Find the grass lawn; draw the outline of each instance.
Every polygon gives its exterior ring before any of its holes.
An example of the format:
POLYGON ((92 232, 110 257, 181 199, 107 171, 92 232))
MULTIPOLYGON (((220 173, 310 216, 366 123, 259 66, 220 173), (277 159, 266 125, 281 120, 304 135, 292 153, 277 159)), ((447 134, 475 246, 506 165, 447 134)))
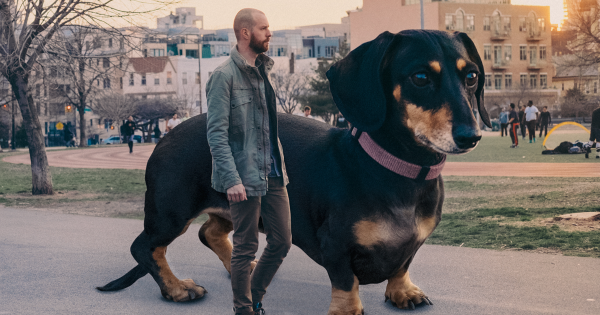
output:
MULTIPOLYGON (((584 154, 541 155, 541 151, 545 150, 542 146, 543 138, 537 139, 536 143, 530 143, 527 136, 525 141, 519 137, 519 147, 514 149, 510 148, 512 143, 510 137, 502 137, 498 136, 484 135, 477 147, 470 153, 463 155, 449 155, 446 161, 453 162, 505 162, 512 163, 517 162, 540 163, 583 163, 598 162, 594 159, 595 151, 591 159, 585 159, 584 154)), ((589 138, 589 134, 582 130, 578 131, 577 130, 567 133, 558 133, 563 128, 558 128, 549 138, 546 144, 547 149, 553 149, 563 141, 575 142, 577 140, 583 142, 587 142, 589 138)))

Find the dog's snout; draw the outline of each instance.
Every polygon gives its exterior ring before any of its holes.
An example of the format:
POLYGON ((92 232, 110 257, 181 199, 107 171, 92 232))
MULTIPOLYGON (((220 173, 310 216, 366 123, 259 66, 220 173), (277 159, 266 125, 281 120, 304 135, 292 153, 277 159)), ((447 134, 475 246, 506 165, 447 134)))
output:
POLYGON ((462 126, 455 129, 453 133, 454 135, 453 137, 456 144, 459 148, 464 150, 469 149, 475 147, 482 137, 480 132, 471 128, 464 126, 462 126))

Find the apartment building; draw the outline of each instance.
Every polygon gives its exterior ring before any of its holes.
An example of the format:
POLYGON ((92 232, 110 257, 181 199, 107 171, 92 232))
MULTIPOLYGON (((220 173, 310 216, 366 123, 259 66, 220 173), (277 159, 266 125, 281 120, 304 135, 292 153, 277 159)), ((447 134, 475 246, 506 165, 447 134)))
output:
MULTIPOLYGON (((475 1, 467 0, 427 1, 424 5, 424 29, 430 29, 466 32, 474 42, 483 61, 485 73, 486 105, 492 116, 515 99, 510 95, 535 92, 538 105, 554 105, 557 94, 552 81, 553 67, 551 61, 552 51, 550 25, 550 8, 546 6, 533 6, 511 5, 509 0, 483 0, 475 1)), ((362 9, 349 12, 352 37, 352 50, 363 43, 373 39, 383 31, 397 32, 407 29, 419 29, 421 24, 419 0, 408 0, 391 2, 383 0, 364 0, 362 9)), ((520 101, 527 102, 527 96, 520 101)))

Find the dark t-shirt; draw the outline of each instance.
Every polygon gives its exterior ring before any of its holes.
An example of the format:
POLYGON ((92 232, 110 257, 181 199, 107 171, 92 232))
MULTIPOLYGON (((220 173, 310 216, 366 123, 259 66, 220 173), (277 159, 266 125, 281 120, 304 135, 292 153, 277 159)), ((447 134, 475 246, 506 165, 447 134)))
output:
POLYGON ((514 120, 510 123, 519 123, 519 118, 517 112, 515 110, 511 110, 509 114, 509 118, 508 116, 509 122, 512 118, 514 120))
POLYGON ((542 112, 540 115, 540 120, 542 125, 546 125, 550 123, 551 121, 551 117, 550 112, 542 112))
POLYGON ((597 109, 592 112, 592 119, 591 128, 600 128, 600 108, 597 109))
POLYGON ((270 135, 270 149, 272 162, 271 165, 271 171, 268 177, 277 177, 281 176, 282 172, 279 148, 277 138, 278 140, 277 123, 277 115, 275 95, 273 88, 269 81, 264 68, 264 63, 258 66, 259 71, 265 85, 265 96, 268 110, 270 135))

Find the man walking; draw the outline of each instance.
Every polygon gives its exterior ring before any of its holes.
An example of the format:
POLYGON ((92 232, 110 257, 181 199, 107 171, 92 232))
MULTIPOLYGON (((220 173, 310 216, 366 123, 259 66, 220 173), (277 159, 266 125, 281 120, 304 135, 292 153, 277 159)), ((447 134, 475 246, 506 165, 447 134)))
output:
POLYGON ((133 144, 133 140, 134 132, 136 128, 136 125, 134 121, 132 116, 129 116, 128 119, 123 126, 123 130, 124 136, 128 144, 129 150, 131 155, 132 154, 133 144))
POLYGON ((528 103, 526 108, 524 112, 525 112, 526 117, 525 118, 527 122, 527 126, 529 135, 529 143, 532 143, 532 139, 534 144, 535 143, 535 139, 537 118, 539 114, 539 111, 536 106, 533 106, 533 102, 530 100, 528 103))
POLYGON ((518 114, 519 118, 519 122, 521 130, 522 139, 525 140, 526 132, 527 128, 526 127, 526 123, 525 116, 526 118, 525 111, 525 106, 521 106, 519 111, 518 114))
POLYGON ((589 144, 590 146, 588 150, 585 155, 587 159, 595 141, 596 145, 596 159, 600 159, 600 107, 596 109, 595 109, 592 114, 592 120, 590 134, 589 144))
POLYGON ((504 107, 499 116, 500 125, 501 137, 503 137, 506 135, 508 135, 507 129, 508 123, 508 113, 506 109, 504 107))
POLYGON ((273 61, 263 53, 268 51, 271 36, 268 21, 264 13, 255 9, 244 9, 238 12, 234 20, 234 30, 238 44, 231 50, 230 57, 215 70, 207 84, 208 117, 207 122, 207 137, 213 158, 212 187, 219 192, 226 193, 229 201, 234 233, 231 263, 231 278, 235 314, 245 315, 266 314, 261 303, 267 288, 291 246, 291 230, 289 201, 286 186, 288 182, 282 148, 279 141, 275 97, 268 75, 273 66, 273 61), (261 216, 268 244, 252 273, 252 266, 258 246, 258 223, 261 216))
POLYGON ((549 107, 545 106, 544 106, 540 115, 540 130, 539 137, 542 138, 542 133, 544 130, 544 137, 546 137, 548 131, 548 127, 551 123, 551 116, 550 112, 548 112, 547 108, 549 107))
POLYGON ((511 148, 518 148, 518 135, 516 129, 519 128, 519 118, 517 113, 515 109, 515 105, 516 104, 512 103, 510 105, 511 109, 509 114, 509 118, 508 122, 510 126, 510 130, 509 131, 512 142, 511 148))

